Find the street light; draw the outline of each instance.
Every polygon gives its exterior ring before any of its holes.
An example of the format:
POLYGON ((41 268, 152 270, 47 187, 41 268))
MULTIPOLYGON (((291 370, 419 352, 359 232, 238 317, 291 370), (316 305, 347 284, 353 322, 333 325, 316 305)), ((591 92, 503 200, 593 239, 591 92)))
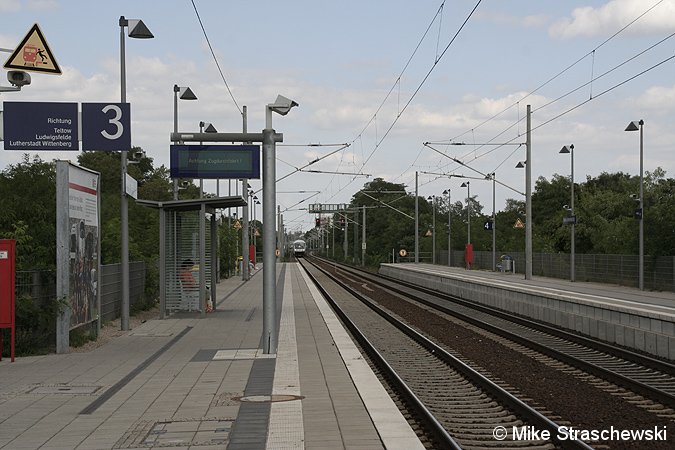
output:
POLYGON ((492 268, 493 272, 496 271, 496 207, 495 203, 496 181, 496 174, 497 173, 494 172, 486 174, 485 179, 487 180, 491 180, 493 185, 492 200, 493 205, 492 216, 492 268))
MULTIPOLYGON (((197 98, 193 91, 188 87, 179 87, 178 85, 174 85, 173 88, 174 95, 173 108, 173 120, 174 132, 177 133, 178 131, 178 100, 197 100, 197 98)), ((174 178, 173 183, 173 195, 174 200, 178 200, 178 180, 174 178)))
POLYGON ((276 314, 276 250, 275 233, 276 213, 276 142, 282 142, 284 136, 276 133, 272 127, 272 112, 282 115, 286 115, 292 107, 298 106, 298 103, 280 95, 278 95, 274 103, 267 105, 265 109, 265 128, 263 132, 263 245, 263 354, 276 353, 277 342, 275 312, 276 314))
POLYGON ((636 216, 639 220, 639 289, 644 291, 644 223, 643 219, 644 207, 644 189, 643 166, 643 129, 644 121, 642 120, 630 122, 625 131, 640 131, 640 181, 639 204, 639 209, 636 213, 636 216))
POLYGON ((571 195, 569 211, 572 218, 571 227, 571 245, 570 268, 570 281, 575 282, 575 227, 576 219, 574 213, 574 144, 568 145, 563 146, 559 153, 564 154, 570 154, 571 160, 571 195))
MULTIPOLYGON (((126 189, 127 163, 127 150, 121 150, 121 190, 120 203, 121 237, 121 271, 122 291, 121 314, 121 331, 129 331, 129 264, 128 219, 128 207, 126 189)), ((119 19, 120 33, 120 63, 121 85, 121 103, 126 103, 126 77, 125 54, 125 45, 124 28, 128 27, 128 36, 132 38, 146 39, 155 37, 145 25, 142 20, 127 19, 121 15, 119 19)))
MULTIPOLYGON (((461 187, 467 187, 467 248, 471 246, 470 225, 470 216, 471 212, 470 195, 470 182, 466 181, 461 184, 461 187)), ((466 263, 467 269, 470 269, 470 263, 467 259, 466 263)))
POLYGON ((443 194, 447 194, 448 198, 448 266, 451 267, 452 265, 452 257, 451 234, 451 210, 452 212, 451 205, 451 189, 443 190, 443 194))
POLYGON ((432 203, 432 264, 436 264, 435 252, 436 248, 436 225, 435 220, 436 200, 436 195, 427 197, 432 203))

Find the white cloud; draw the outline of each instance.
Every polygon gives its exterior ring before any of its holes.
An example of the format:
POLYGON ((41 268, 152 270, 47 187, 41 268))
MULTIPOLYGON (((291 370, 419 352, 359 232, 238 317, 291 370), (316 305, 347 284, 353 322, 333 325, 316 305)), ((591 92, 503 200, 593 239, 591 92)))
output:
POLYGON ((654 86, 646 90, 647 91, 638 98, 637 103, 641 108, 650 109, 669 110, 673 110, 675 103, 675 85, 671 86, 654 86))
MULTIPOLYGON (((549 29, 549 35, 555 38, 568 39, 581 36, 585 37, 612 34, 643 14, 654 3, 641 0, 612 0, 599 8, 585 7, 575 8, 572 12, 572 17, 562 19, 554 23, 549 29)), ((665 0, 626 30, 627 33, 636 34, 659 34, 663 32, 672 31, 675 26, 675 0, 665 0)))
POLYGON ((0 11, 5 12, 12 12, 17 11, 21 9, 21 4, 19 0, 0 0, 0 11))

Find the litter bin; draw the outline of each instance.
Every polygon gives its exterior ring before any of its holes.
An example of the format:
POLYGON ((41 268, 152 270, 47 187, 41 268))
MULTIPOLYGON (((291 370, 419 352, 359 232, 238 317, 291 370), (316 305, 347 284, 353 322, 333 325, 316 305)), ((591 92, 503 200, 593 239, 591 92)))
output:
POLYGON ((513 258, 509 255, 503 255, 501 259, 501 269, 503 273, 508 272, 513 272, 513 258))

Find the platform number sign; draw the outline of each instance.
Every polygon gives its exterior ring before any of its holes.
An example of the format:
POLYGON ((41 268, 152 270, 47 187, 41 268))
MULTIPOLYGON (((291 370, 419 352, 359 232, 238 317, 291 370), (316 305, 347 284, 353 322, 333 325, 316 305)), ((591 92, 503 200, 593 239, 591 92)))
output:
POLYGON ((82 103, 82 150, 127 151, 131 149, 130 117, 130 103, 82 103))
POLYGON ((493 222, 491 221, 485 221, 483 225, 483 228, 486 230, 492 230, 493 228, 493 222))

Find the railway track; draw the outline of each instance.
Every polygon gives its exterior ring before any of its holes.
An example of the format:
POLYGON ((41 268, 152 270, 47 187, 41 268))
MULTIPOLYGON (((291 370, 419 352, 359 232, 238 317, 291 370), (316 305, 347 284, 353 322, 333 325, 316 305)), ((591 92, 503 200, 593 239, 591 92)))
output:
POLYGON ((433 448, 525 448, 532 449, 569 448, 592 448, 580 440, 561 440, 556 437, 559 425, 469 366, 400 320, 321 268, 303 261, 303 267, 389 383, 403 400, 409 410, 414 411, 417 420, 431 438, 429 445, 433 448), (536 436, 514 439, 512 433, 526 430, 545 430, 551 435, 550 440, 536 436))
POLYGON ((571 333, 492 308, 465 301, 445 294, 359 270, 346 266, 340 266, 340 270, 344 271, 362 280, 405 296, 427 306, 489 331, 506 339, 565 363, 671 408, 675 408, 675 365, 670 363, 571 333))

